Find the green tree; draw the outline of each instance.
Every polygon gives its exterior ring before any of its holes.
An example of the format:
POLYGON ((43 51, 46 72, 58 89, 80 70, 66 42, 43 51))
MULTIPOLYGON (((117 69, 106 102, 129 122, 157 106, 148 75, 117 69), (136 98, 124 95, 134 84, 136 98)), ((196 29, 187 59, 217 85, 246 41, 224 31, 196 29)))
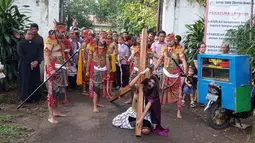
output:
POLYGON ((90 15, 94 13, 94 9, 96 8, 96 1, 94 0, 69 0, 68 5, 68 15, 72 17, 73 19, 77 19, 78 23, 78 27, 84 27, 89 28, 93 25, 92 24, 90 20, 88 20, 88 15, 90 15))
POLYGON ((255 27, 252 27, 250 30, 250 20, 243 25, 241 25, 236 29, 229 29, 225 35, 226 37, 224 41, 230 45, 230 46, 235 48, 235 49, 238 54, 247 54, 251 56, 252 60, 252 65, 255 66, 255 59, 254 61, 255 53, 255 36, 254 34, 250 35, 251 33, 255 33, 255 27))
MULTIPOLYGON (((4 69, 4 73, 6 74, 6 78, 5 80, 8 84, 9 85, 15 85, 17 81, 18 73, 18 57, 16 49, 17 41, 13 34, 14 32, 19 33, 24 29, 26 25, 25 24, 28 20, 30 18, 25 15, 20 13, 19 9, 15 4, 14 6, 12 0, 1 0, 0 3, 0 55, 0 62, 5 66, 4 69)), ((23 12, 28 12, 27 6, 24 5, 23 8, 27 9, 23 12)))
POLYGON ((206 7, 207 0, 188 0, 188 2, 190 2, 192 4, 197 3, 202 6, 205 7, 206 7))
POLYGON ((117 18, 118 26, 118 27, 130 32, 134 34, 140 33, 143 27, 147 27, 150 31, 151 30, 156 28, 157 16, 157 6, 158 2, 154 0, 135 0, 137 1, 132 1, 125 3, 125 4, 122 11, 119 14, 117 18))
POLYGON ((156 0, 110 0, 112 1, 104 0, 98 0, 97 3, 94 13, 97 17, 99 21, 104 22, 108 22, 114 25, 116 25, 119 30, 124 30, 134 34, 140 33, 143 27, 147 27, 149 30, 154 29, 156 28, 157 8, 157 4, 158 4, 156 0))
POLYGON ((186 34, 187 34, 183 42, 184 44, 185 49, 185 53, 187 60, 188 64, 191 65, 193 64, 193 60, 194 56, 197 51, 197 49, 203 41, 204 35, 204 22, 205 22, 204 18, 201 17, 201 18, 194 23, 195 24, 190 24, 186 25, 186 27, 188 30, 186 34))
POLYGON ((96 6, 97 7, 93 8, 93 12, 96 16, 99 21, 102 22, 108 22, 114 25, 116 25, 116 21, 118 14, 119 10, 120 11, 122 7, 122 1, 120 0, 110 0, 112 1, 106 0, 98 0, 96 4, 96 6))

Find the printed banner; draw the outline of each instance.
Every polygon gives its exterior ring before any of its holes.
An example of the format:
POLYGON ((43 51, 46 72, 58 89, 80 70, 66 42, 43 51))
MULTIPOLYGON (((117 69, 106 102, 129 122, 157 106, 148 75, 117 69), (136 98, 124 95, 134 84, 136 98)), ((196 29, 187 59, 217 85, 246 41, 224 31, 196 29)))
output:
MULTIPOLYGON (((207 46, 207 48, 206 53, 210 53, 215 54, 220 53, 220 47, 223 42, 226 33, 228 29, 235 29, 240 25, 242 25, 250 19, 251 5, 251 0, 207 0, 206 15, 205 25, 204 40, 207 46)), ((230 51, 231 53, 235 51, 231 47, 230 51)))

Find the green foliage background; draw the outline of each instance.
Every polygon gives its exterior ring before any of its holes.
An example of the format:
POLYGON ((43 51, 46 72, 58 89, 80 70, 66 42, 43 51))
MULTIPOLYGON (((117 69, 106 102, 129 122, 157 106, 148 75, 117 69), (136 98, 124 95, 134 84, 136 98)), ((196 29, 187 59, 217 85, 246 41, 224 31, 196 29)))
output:
POLYGON ((25 23, 27 22, 29 18, 25 14, 21 14, 19 10, 23 8, 23 13, 28 12, 30 11, 26 8, 30 6, 25 5, 19 9, 16 5, 13 5, 12 0, 0 0, 0 52, 0 62, 5 66, 4 69, 4 73, 6 74, 5 83, 8 83, 8 87, 16 84, 17 83, 18 71, 18 65, 19 57, 17 53, 16 47, 18 40, 14 37, 13 33, 15 32, 19 33, 26 27, 25 23))
POLYGON ((99 22, 107 22, 117 27, 118 31, 122 32, 124 31, 128 31, 133 34, 140 33, 143 27, 147 27, 150 31, 156 28, 157 13, 157 8, 158 0, 96 0, 98 1, 92 0, 70 0, 68 10, 69 8, 69 14, 74 18, 78 19, 80 27, 90 27, 92 23, 87 20, 87 15, 91 14, 96 15, 99 22))
POLYGON ((195 24, 190 24, 186 25, 186 27, 188 30, 186 33, 186 37, 184 39, 183 44, 184 42, 185 52, 184 50, 187 60, 187 61, 189 65, 193 65, 193 60, 194 56, 196 53, 198 48, 203 41, 204 35, 204 29, 205 19, 203 17, 199 17, 201 18, 194 23, 195 24))
POLYGON ((78 27, 83 27, 90 28, 92 25, 91 21, 88 20, 88 15, 93 14, 93 8, 97 7, 96 6, 95 0, 69 0, 68 3, 67 9, 68 13, 71 17, 73 19, 77 19, 78 21, 78 27))
POLYGON ((207 0, 188 0, 188 2, 190 2, 192 4, 197 3, 202 6, 205 7, 206 7, 206 4, 207 0))
POLYGON ((252 66, 255 66, 255 59, 254 61, 255 53, 255 27, 253 26, 251 30, 250 27, 250 20, 248 20, 245 24, 240 26, 236 29, 229 29, 225 35, 226 37, 224 41, 230 45, 230 46, 235 48, 236 52, 239 54, 247 54, 251 56, 252 60, 252 66), (250 39, 250 35, 251 33, 251 37, 250 39))

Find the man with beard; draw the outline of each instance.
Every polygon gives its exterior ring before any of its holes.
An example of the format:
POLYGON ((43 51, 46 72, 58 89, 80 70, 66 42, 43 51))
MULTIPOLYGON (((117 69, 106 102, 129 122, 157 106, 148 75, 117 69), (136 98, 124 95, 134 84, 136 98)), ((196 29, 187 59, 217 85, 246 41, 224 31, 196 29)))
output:
MULTIPOLYGON (((18 55, 20 56, 19 66, 20 90, 21 95, 19 99, 23 101, 39 86, 40 82, 40 72, 39 65, 42 59, 42 51, 40 47, 36 41, 32 40, 33 38, 33 34, 31 30, 26 30, 24 34, 25 39, 19 42, 17 48, 18 55)), ((35 101, 39 101, 40 99, 40 94, 41 93, 37 92, 33 94, 33 96, 27 101, 30 102, 35 101)))
POLYGON ((104 31, 100 33, 100 36, 98 41, 97 39, 94 49, 90 50, 88 56, 88 61, 86 71, 87 69, 86 75, 89 76, 90 74, 91 78, 91 89, 92 89, 90 97, 93 98, 93 103, 94 109, 93 107, 93 112, 99 112, 98 108, 96 107, 104 107, 103 105, 99 104, 99 97, 103 95, 104 96, 109 97, 106 94, 106 84, 107 78, 110 78, 110 65, 109 56, 107 52, 107 45, 106 43, 107 33, 104 31))
POLYGON ((68 59, 65 59, 65 52, 64 35, 66 31, 66 27, 65 24, 56 22, 55 25, 54 30, 54 34, 48 37, 45 42, 44 53, 45 65, 45 69, 48 77, 52 75, 54 76, 48 81, 48 102, 49 116, 48 121, 55 124, 59 122, 54 118, 58 116, 62 117, 67 116, 57 111, 57 106, 58 100, 65 100, 66 88, 68 84, 67 79, 67 70, 69 70, 69 65, 66 65, 66 67, 62 67, 56 74, 56 70, 61 67, 61 65, 68 59))
POLYGON ((165 45, 162 49, 162 55, 155 66, 154 71, 155 75, 158 67, 163 63, 164 63, 163 72, 163 79, 162 88, 164 91, 163 95, 163 99, 161 98, 162 105, 163 104, 167 103, 166 102, 170 103, 177 102, 177 118, 182 118, 181 115, 180 110, 182 105, 181 104, 182 93, 181 82, 180 70, 177 65, 180 59, 184 67, 184 74, 188 73, 187 72, 187 64, 184 53, 184 49, 176 47, 174 34, 170 34, 166 37, 166 41, 167 45, 165 45))

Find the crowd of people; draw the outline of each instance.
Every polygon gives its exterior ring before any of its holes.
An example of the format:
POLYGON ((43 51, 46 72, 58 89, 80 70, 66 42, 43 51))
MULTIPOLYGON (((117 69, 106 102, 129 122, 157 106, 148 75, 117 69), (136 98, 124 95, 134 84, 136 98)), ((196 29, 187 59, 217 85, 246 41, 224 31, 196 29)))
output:
MULTIPOLYGON (((55 21, 55 25, 54 29, 49 31, 48 37, 44 40, 38 33, 39 28, 37 24, 31 24, 31 28, 24 32, 24 38, 18 44, 17 49, 20 59, 19 66, 20 98, 23 102, 40 84, 40 63, 44 69, 44 81, 50 77, 46 84, 48 94, 47 98, 49 111, 49 116, 48 121, 51 123, 58 123, 55 117, 60 116, 67 116, 59 112, 57 104, 61 100, 63 104, 67 103, 67 90, 68 85, 72 84, 83 87, 83 93, 93 99, 93 112, 99 112, 99 107, 105 107, 99 103, 101 96, 111 99, 113 90, 121 90, 121 87, 131 87, 131 96, 125 103, 133 105, 127 111, 115 117, 112 123, 116 127, 132 129, 137 125, 142 127, 142 133, 147 134, 153 131, 163 136, 167 135, 168 129, 164 129, 161 125, 161 105, 168 103, 177 103, 177 118, 182 118, 181 113, 181 107, 185 105, 185 97, 190 96, 190 107, 196 107, 196 79, 194 76, 197 72, 197 55, 205 53, 206 46, 205 43, 201 43, 194 57, 194 67, 187 64, 183 46, 181 44, 182 37, 173 33, 167 34, 163 31, 156 33, 150 32, 147 38, 146 56, 146 65, 147 69, 144 71, 139 70, 140 64, 141 35, 129 35, 128 32, 119 33, 115 31, 102 31, 94 34, 92 30, 86 29, 81 31, 74 25, 67 33, 66 25, 55 21), (142 81, 145 100, 145 108, 142 115, 136 125, 136 106, 139 93, 137 83, 142 75, 150 72, 150 77, 142 81), (70 81, 75 78, 75 82, 70 81)), ((38 90, 28 101, 40 101, 40 92, 38 90)), ((229 46, 223 43, 222 48, 223 53, 228 53, 229 46)))

